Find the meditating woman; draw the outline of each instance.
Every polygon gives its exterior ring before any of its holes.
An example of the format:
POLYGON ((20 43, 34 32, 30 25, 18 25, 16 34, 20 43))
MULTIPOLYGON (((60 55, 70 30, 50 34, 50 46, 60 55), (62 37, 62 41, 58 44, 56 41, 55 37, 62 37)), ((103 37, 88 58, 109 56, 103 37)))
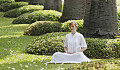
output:
POLYGON ((84 51, 87 49, 87 45, 83 36, 83 35, 77 32, 76 33, 77 27, 77 23, 74 21, 73 21, 69 23, 69 28, 71 32, 72 33, 67 34, 65 38, 64 45, 64 49, 65 53, 59 52, 54 53, 51 59, 50 63, 75 63, 88 62, 91 60, 85 56, 83 52, 84 51))

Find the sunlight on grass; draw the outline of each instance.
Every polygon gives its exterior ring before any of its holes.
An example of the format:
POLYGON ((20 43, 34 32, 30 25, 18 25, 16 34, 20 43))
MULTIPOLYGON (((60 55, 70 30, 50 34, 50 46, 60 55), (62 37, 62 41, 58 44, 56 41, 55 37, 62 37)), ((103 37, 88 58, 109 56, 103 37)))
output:
POLYGON ((8 56, 4 59, 0 59, 0 64, 9 63, 15 63, 19 62, 32 61, 32 62, 37 60, 40 61, 44 59, 45 60, 49 59, 50 61, 51 57, 52 56, 49 56, 39 55, 40 56, 36 55, 29 54, 21 53, 17 53, 12 50, 10 50, 11 54, 11 55, 8 56), (14 52, 14 53, 13 54, 13 52, 14 52))
POLYGON ((9 38, 16 37, 20 37, 24 35, 3 35, 5 36, 0 36, 0 38, 9 38))
POLYGON ((13 27, 19 27, 28 26, 30 24, 16 24, 18 25, 14 25, 2 26, 0 28, 4 28, 13 27))

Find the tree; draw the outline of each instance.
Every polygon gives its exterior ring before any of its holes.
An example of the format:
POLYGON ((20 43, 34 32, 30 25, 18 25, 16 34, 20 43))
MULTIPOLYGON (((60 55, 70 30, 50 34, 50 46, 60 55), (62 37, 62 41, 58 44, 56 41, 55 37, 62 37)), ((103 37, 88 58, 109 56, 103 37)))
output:
POLYGON ((62 0, 45 0, 44 10, 55 10, 61 12, 62 6, 62 0))
POLYGON ((29 4, 33 4, 34 5, 39 4, 40 5, 44 5, 45 1, 46 0, 29 0, 29 4))
POLYGON ((119 30, 118 27, 117 11, 116 0, 87 0, 87 4, 86 11, 85 15, 83 28, 82 33, 83 33, 85 37, 100 38, 115 38, 113 37, 117 35, 119 30))
POLYGON ((63 13, 61 19, 62 22, 69 20, 75 20, 76 19, 77 20, 84 19, 85 10, 86 6, 86 0, 64 0, 64 4, 63 13))

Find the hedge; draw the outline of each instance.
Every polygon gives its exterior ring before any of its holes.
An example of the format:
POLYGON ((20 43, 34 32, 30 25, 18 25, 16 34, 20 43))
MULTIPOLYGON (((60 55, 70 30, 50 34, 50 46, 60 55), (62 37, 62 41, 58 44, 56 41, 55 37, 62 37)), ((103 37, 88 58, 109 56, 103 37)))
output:
POLYGON ((4 16, 7 17, 14 18, 20 16, 22 14, 29 12, 31 12, 39 10, 43 10, 43 6, 41 5, 27 5, 29 6, 24 6, 19 8, 10 10, 6 12, 5 12, 4 16))
POLYGON ((28 5, 28 2, 14 2, 10 3, 4 3, 0 5, 0 11, 4 11, 5 12, 9 10, 17 8, 28 5))
POLYGON ((24 31, 24 35, 28 35, 37 36, 47 33, 55 32, 59 32, 61 29, 61 23, 60 23, 56 21, 38 21, 32 24, 24 31))
POLYGON ((99 60, 88 62, 83 62, 80 64, 76 64, 72 66, 71 66, 67 69, 64 70, 120 70, 120 60, 119 62, 120 59, 115 60, 117 59, 101 59, 103 60, 99 60))
MULTIPOLYGON (((30 44, 29 45, 26 49, 26 52, 32 54, 47 55, 51 55, 56 52, 64 52, 63 46, 65 35, 69 32, 57 32, 55 33, 49 33, 42 35, 37 39, 35 40, 30 44)), ((90 38, 86 38, 87 46, 88 44, 88 49, 85 51, 84 52, 87 57, 92 58, 112 58, 110 57, 120 58, 120 50, 119 52, 120 48, 120 40, 118 39, 106 39, 90 38)))
POLYGON ((78 27, 77 31, 79 32, 83 29, 83 25, 84 21, 82 20, 69 20, 66 22, 62 23, 62 27, 61 27, 63 32, 67 32, 70 31, 69 28, 69 24, 71 21, 75 21, 78 25, 78 27))
POLYGON ((41 11, 36 11, 26 15, 26 13, 24 16, 24 14, 19 17, 18 17, 15 19, 14 19, 12 23, 15 24, 31 24, 36 21, 59 21, 60 17, 61 17, 62 13, 59 12, 54 10, 39 10, 41 11), (29 20, 29 21, 28 22, 28 20, 29 20))
POLYGON ((14 0, 0 0, 0 4, 6 3, 10 3, 16 1, 14 0))
MULTIPOLYGON (((38 21, 34 23, 27 28, 26 29, 24 32, 24 36, 25 35, 38 36, 44 34, 54 32, 62 32, 60 31, 65 32, 71 31, 69 29, 69 25, 68 25, 70 21, 76 21, 78 25, 78 27, 77 31, 80 32, 82 30, 83 26, 83 20, 69 20, 69 21, 62 23, 58 22, 57 23, 56 25, 49 25, 52 23, 56 23, 56 22, 52 21, 46 21, 48 22, 42 21, 38 21), (45 24, 44 25, 44 23, 45 23, 45 24), (43 31, 44 31, 44 32, 43 33, 43 31)), ((27 21, 27 20, 26 19, 26 21, 27 21)), ((29 20, 28 19, 28 21, 29 21, 29 20)))

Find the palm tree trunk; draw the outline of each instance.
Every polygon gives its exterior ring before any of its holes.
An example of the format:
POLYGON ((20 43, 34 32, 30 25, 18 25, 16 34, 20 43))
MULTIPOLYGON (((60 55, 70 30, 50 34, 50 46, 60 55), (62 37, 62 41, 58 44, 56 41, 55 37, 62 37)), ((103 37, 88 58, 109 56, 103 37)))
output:
POLYGON ((64 4, 63 13, 61 19, 62 22, 69 20, 77 20, 84 19, 85 10, 86 6, 86 0, 64 0, 64 4))
POLYGON ((82 33, 83 33, 85 37, 100 38, 114 38, 114 36, 116 36, 118 32, 119 28, 118 30, 118 26, 117 11, 116 0, 87 0, 87 4, 86 11, 85 15, 83 28, 82 33))
POLYGON ((44 10, 55 10, 61 12, 62 8, 62 0, 45 0, 44 10))

